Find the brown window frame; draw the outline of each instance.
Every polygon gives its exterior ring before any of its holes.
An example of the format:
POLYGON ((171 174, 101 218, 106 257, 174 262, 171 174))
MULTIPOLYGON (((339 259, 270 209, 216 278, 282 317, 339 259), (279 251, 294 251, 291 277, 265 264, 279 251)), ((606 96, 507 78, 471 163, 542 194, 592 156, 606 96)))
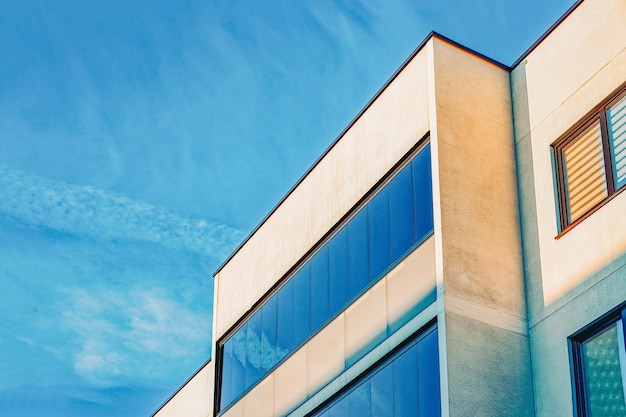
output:
POLYGON ((626 186, 616 189, 613 165, 613 157, 611 153, 611 145, 609 141, 609 133, 607 119, 607 109, 626 96, 626 81, 615 90, 556 140, 551 144, 554 165, 559 233, 555 239, 559 238, 603 206, 626 188, 626 186), (605 174, 605 179, 607 190, 607 196, 572 222, 568 222, 568 201, 566 189, 565 165, 563 154, 564 148, 577 139, 582 132, 598 120, 600 124, 605 174))

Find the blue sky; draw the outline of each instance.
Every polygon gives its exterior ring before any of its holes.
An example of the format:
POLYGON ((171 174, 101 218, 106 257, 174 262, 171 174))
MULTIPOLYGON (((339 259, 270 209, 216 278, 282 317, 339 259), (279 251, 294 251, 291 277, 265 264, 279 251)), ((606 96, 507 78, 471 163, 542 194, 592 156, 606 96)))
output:
POLYGON ((511 64, 572 4, 574 0, 459 0, 249 1, 225 0, 184 1, 0 0, 0 255, 0 415, 13 417, 84 416, 148 416, 210 356, 212 272, 301 176, 432 29, 506 64, 511 64))

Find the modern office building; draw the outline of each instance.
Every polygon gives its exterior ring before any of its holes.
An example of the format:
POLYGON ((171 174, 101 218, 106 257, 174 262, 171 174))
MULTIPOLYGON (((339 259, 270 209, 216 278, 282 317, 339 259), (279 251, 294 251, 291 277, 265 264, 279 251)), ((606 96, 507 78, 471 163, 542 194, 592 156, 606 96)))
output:
POLYGON ((158 417, 383 416, 449 416, 626 417, 626 193, 626 74, 626 0, 587 0, 578 3, 512 67, 502 65, 437 34, 431 34, 297 184, 215 274, 214 357, 154 414, 158 417))

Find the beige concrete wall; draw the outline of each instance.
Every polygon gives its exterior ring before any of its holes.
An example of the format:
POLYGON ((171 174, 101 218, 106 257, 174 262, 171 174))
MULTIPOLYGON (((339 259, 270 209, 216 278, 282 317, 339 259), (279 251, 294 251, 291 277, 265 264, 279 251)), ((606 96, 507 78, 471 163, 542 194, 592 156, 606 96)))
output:
POLYGON ((441 356, 443 416, 532 416, 532 380, 529 370, 529 353, 525 322, 526 316, 522 265, 512 121, 508 71, 438 39, 433 39, 428 47, 432 58, 431 91, 431 137, 433 161, 433 184, 435 199, 435 238, 440 244, 437 248, 437 267, 440 311, 439 316, 441 356))
POLYGON ((435 246, 434 237, 430 237, 352 304, 241 399, 224 413, 224 417, 275 417, 287 415, 293 409, 341 374, 348 368, 432 303, 435 286, 435 246))
POLYGON ((213 415, 213 394, 214 384, 213 380, 214 364, 212 360, 202 368, 165 404, 155 413, 153 417, 205 417, 213 415))
POLYGON ((519 169, 523 234, 528 295, 530 333, 537 412, 537 416, 571 416, 573 412, 567 337, 626 298, 626 270, 624 266, 626 254, 626 194, 621 194, 558 239, 557 207, 554 189, 554 177, 550 145, 616 88, 626 80, 626 3, 622 0, 586 0, 514 69, 511 77, 514 101, 517 161, 519 169))
POLYGON ((429 129, 426 58, 425 53, 419 53, 353 125, 336 145, 230 261, 223 268, 216 277, 216 316, 214 340, 216 340, 229 328, 363 196, 429 129))

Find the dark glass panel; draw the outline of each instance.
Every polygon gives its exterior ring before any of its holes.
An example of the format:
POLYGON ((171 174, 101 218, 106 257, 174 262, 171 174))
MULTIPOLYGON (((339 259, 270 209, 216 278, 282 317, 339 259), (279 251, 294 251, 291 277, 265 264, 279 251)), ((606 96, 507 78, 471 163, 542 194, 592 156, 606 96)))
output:
POLYGON ((349 395, 350 407, 350 417, 368 417, 371 415, 370 410, 370 381, 366 379, 363 383, 354 389, 352 391, 349 395))
POLYGON ((329 316, 332 316, 341 310, 346 306, 348 298, 348 232, 347 227, 343 227, 330 241, 328 245, 329 247, 329 316))
POLYGON ((294 349, 298 347, 310 334, 310 298, 311 294, 310 279, 310 264, 307 263, 296 273, 292 279, 294 283, 294 291, 293 342, 294 349))
POLYGON ((393 381, 393 364, 388 364, 379 372, 374 375, 371 380, 371 415, 377 417, 394 417, 394 411, 393 392, 394 388, 393 381))
POLYGON ((233 361, 235 360, 233 353, 233 348, 232 339, 223 345, 222 371, 221 380, 221 390, 220 403, 222 407, 231 403, 231 393, 233 361))
POLYGON ((329 267, 328 246, 326 245, 319 250, 310 261, 311 267, 311 333, 320 328, 322 324, 328 320, 329 314, 329 267))
POLYGON ((352 218, 347 225, 348 229, 348 300, 350 300, 368 285, 368 253, 367 230, 367 210, 363 209, 352 218))
POLYGON ((391 247, 391 261, 394 262, 409 249, 414 242, 413 237, 413 205, 412 190, 411 165, 409 164, 396 175, 389 184, 389 205, 390 225, 391 247))
POLYGON ((626 415, 626 407, 624 387, 623 364, 621 364, 620 351, 624 349, 624 340, 622 322, 618 321, 583 344, 582 348, 584 367, 585 388, 587 397, 588 407, 590 417, 609 417, 626 415))
MULTIPOLYGON (((232 352, 233 356, 231 382, 231 401, 239 397, 244 392, 245 386, 245 375, 246 353, 247 324, 244 324, 232 337, 227 343, 232 343, 232 352)), ((225 403, 222 408, 226 406, 225 403)))
POLYGON ((266 302, 262 308, 262 322, 261 345, 261 372, 264 374, 272 368, 276 362, 277 327, 277 297, 275 294, 266 302))
POLYGON ((437 417, 441 416, 441 408, 439 378, 439 364, 437 331, 435 330, 418 343, 418 359, 419 393, 419 417, 437 417))
POLYGON ((262 324, 262 310, 260 310, 248 320, 247 327, 246 352, 245 386, 246 390, 259 380, 260 376, 261 348, 260 344, 262 324))
POLYGON ((394 391, 395 417, 413 417, 418 415, 418 385, 417 352, 417 346, 414 346, 395 359, 393 364, 394 372, 394 391))
POLYGON ((384 187, 367 205, 368 217, 369 262, 369 281, 375 280, 390 264, 390 241, 389 218, 389 192, 388 187, 384 187))
POLYGON ((430 143, 413 159, 412 163, 414 190, 414 206, 415 218, 414 223, 415 241, 419 241, 433 229, 433 211, 432 188, 430 148, 430 143))
POLYGON ((350 417, 350 406, 349 397, 345 396, 331 406, 329 415, 332 417, 350 417))
POLYGON ((276 295, 277 299, 277 338, 276 363, 286 356, 292 351, 293 345, 293 317, 294 319, 293 292, 294 283, 292 279, 280 288, 276 295))

